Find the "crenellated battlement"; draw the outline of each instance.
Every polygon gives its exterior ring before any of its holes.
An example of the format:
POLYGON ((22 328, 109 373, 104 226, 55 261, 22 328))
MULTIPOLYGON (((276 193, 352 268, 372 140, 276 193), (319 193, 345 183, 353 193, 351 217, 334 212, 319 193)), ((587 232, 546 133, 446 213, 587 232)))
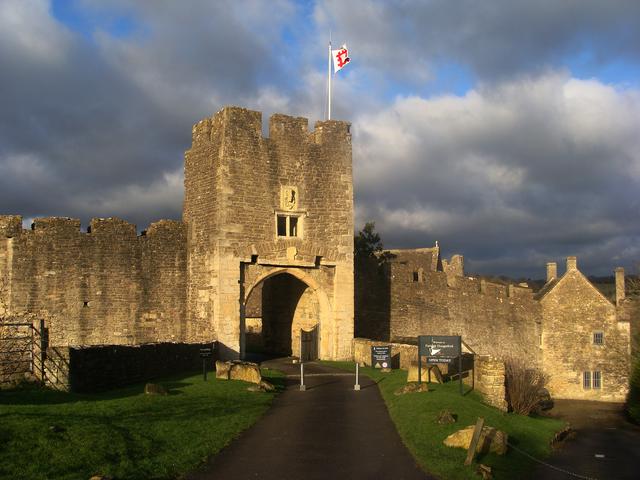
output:
POLYGON ((151 224, 146 231, 138 236, 136 225, 118 217, 100 218, 92 218, 86 232, 82 232, 80 219, 67 217, 42 217, 34 219, 30 229, 23 229, 23 217, 19 215, 0 215, 0 238, 9 238, 34 235, 40 238, 67 238, 78 235, 88 238, 97 237, 109 237, 116 239, 135 241, 146 236, 156 236, 160 237, 185 234, 185 225, 181 221, 162 219, 151 224))
POLYGON ((81 220, 67 217, 45 217, 33 219, 32 230, 38 233, 61 233, 59 234, 78 233, 80 230, 80 221, 81 220))
POLYGON ((22 221, 23 217, 19 215, 0 215, 0 238, 9 238, 17 236, 21 234, 22 230, 22 221))
POLYGON ((234 143, 250 140, 255 141, 270 141, 273 145, 281 143, 302 145, 307 142, 320 145, 330 144, 334 147, 343 143, 351 144, 350 123, 336 120, 320 121, 316 122, 313 133, 308 131, 308 118, 291 116, 277 113, 270 116, 269 121, 269 138, 264 138, 262 134, 262 113, 244 108, 232 106, 227 106, 217 112, 214 116, 201 120, 192 127, 192 141, 194 145, 199 143, 225 139, 234 143))
POLYGON ((136 225, 116 217, 111 217, 109 218, 93 218, 90 223, 88 233, 95 236, 107 236, 118 235, 133 239, 137 237, 136 225))
POLYGON ((146 237, 160 236, 173 235, 178 234, 182 234, 186 233, 186 229, 184 223, 180 221, 170 220, 163 219, 152 223, 146 231, 146 237))

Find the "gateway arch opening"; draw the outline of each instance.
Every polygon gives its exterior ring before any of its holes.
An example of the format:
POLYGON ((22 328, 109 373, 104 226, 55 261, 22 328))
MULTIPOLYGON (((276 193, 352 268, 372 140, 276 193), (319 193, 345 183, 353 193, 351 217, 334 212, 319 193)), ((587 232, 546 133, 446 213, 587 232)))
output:
POLYGON ((294 356, 306 361, 318 359, 318 343, 320 312, 320 306, 316 293, 305 283, 289 273, 279 273, 262 281, 252 289, 245 304, 245 353, 250 354, 263 354, 271 356, 294 356))

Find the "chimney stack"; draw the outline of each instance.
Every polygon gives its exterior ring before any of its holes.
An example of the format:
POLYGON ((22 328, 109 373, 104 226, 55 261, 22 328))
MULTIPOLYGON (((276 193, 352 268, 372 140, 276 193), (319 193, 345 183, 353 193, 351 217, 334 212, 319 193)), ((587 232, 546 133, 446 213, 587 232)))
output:
POLYGON ((615 269, 615 284, 616 302, 616 306, 620 306, 621 302, 625 299, 625 273, 623 267, 619 267, 615 269))
POLYGON ((557 278, 557 266, 556 262, 548 262, 546 265, 546 270, 547 274, 546 281, 548 282, 552 280, 553 279, 557 278))
POLYGON ((577 258, 574 256, 569 256, 571 257, 567 257, 566 264, 566 268, 567 272, 571 271, 572 270, 577 270, 577 258))

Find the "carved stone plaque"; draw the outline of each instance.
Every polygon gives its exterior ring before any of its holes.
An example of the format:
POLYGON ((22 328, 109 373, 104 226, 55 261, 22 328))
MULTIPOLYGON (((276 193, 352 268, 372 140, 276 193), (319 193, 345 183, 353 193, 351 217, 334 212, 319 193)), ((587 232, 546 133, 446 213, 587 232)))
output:
POLYGON ((292 211, 298 209, 298 190, 296 186, 281 186, 281 209, 286 210, 292 211))

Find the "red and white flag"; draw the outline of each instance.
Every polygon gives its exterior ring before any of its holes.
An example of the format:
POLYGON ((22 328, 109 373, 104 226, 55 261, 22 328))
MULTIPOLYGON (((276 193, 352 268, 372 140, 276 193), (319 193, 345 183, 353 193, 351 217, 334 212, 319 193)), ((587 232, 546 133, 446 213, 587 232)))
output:
POLYGON ((347 65, 350 61, 348 54, 348 50, 346 44, 339 48, 340 49, 335 50, 331 50, 332 54, 334 68, 334 72, 337 72, 347 65))

